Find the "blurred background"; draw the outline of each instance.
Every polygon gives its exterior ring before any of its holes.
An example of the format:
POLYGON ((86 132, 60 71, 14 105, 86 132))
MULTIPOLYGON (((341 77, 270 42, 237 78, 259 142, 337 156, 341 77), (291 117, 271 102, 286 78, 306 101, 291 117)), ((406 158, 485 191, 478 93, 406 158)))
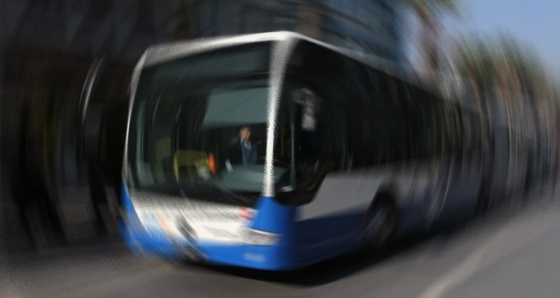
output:
POLYGON ((118 241, 118 188, 121 170, 130 79, 133 68, 145 49, 151 44, 199 38, 281 30, 295 31, 334 45, 377 56, 402 66, 433 88, 525 133, 534 136, 529 152, 517 152, 515 146, 511 146, 511 158, 528 159, 526 172, 536 181, 555 183, 558 163, 558 94, 558 57, 558 34, 548 33, 554 27, 546 11, 555 11, 550 2, 496 1, 489 7, 482 1, 438 0, 193 0, 76 0, 3 0, 0 6, 0 227, 0 253, 7 258, 18 253, 118 241))
POLYGON ((133 1, 4 1, 2 12, 2 141, 2 183, 5 225, 3 246, 9 251, 69 244, 117 232, 115 219, 118 202, 115 190, 121 170, 129 86, 131 72, 144 50, 151 44, 198 38, 283 30, 296 31, 329 43, 400 62, 405 61, 402 31, 403 24, 402 7, 393 1, 272 1, 180 0, 161 3, 148 0, 133 1))

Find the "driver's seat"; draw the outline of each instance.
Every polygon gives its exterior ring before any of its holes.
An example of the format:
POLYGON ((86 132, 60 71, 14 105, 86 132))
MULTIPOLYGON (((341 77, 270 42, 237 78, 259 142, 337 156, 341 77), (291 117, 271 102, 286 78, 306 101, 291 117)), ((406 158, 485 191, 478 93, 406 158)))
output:
POLYGON ((188 178, 192 179, 199 176, 200 171, 204 171, 205 170, 210 171, 210 163, 207 152, 198 151, 186 150, 177 150, 174 154, 173 162, 173 166, 175 177, 178 183, 180 180, 180 168, 186 168, 186 173, 188 178))

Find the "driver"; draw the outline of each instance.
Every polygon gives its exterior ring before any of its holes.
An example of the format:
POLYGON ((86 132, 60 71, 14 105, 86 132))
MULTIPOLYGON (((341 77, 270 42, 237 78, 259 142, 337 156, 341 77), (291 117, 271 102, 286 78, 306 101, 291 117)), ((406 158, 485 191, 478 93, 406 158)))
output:
POLYGON ((233 164, 241 164, 244 166, 251 164, 255 164, 257 161, 257 152, 256 144, 250 140, 251 132, 250 127, 245 126, 240 129, 238 137, 230 147, 229 161, 233 164))

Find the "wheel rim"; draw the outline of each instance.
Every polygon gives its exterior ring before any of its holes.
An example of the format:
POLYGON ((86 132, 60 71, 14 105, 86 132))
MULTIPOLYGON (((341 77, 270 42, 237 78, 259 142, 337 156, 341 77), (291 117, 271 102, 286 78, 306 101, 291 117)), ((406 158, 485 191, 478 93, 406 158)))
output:
POLYGON ((374 210, 371 214, 368 220, 368 224, 366 226, 366 233, 368 240, 369 244, 375 248, 379 248, 386 244, 393 232, 395 223, 394 213, 392 208, 386 204, 379 204, 374 210))

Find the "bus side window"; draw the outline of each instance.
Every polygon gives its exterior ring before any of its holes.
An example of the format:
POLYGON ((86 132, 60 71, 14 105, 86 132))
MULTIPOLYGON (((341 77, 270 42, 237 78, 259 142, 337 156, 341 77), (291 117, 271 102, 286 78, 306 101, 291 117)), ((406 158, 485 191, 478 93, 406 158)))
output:
POLYGON ((348 118, 347 109, 348 93, 345 84, 344 59, 338 55, 333 55, 331 51, 313 44, 300 43, 294 51, 308 57, 296 63, 291 63, 287 71, 289 84, 290 102, 295 103, 294 108, 295 141, 298 145, 295 151, 297 190, 312 195, 314 190, 321 185, 322 179, 330 173, 344 169, 348 153, 348 118))
POLYGON ((347 118, 349 126, 348 131, 349 138, 348 151, 346 169, 350 170, 372 165, 375 161, 376 151, 380 149, 376 141, 374 122, 378 118, 374 116, 376 100, 380 100, 373 91, 373 87, 370 81, 369 73, 366 67, 355 61, 348 61, 346 64, 346 79, 345 83, 348 94, 347 118))
POLYGON ((301 153, 307 161, 318 161, 326 165, 335 170, 340 168, 340 161, 343 161, 347 150, 348 137, 347 134, 347 118, 346 111, 345 94, 342 89, 337 88, 339 84, 331 84, 327 83, 328 87, 318 93, 306 91, 306 99, 298 102, 299 106, 298 118, 296 122, 299 128, 301 144, 301 153))

